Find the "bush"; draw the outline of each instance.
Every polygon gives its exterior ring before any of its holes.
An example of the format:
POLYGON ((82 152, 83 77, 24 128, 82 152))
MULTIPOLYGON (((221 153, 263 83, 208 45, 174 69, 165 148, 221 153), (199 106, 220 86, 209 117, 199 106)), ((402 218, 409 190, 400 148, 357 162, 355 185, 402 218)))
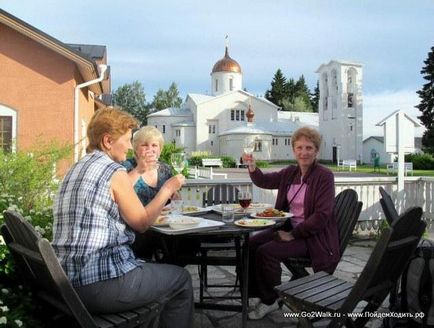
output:
POLYGON ((428 154, 409 154, 405 155, 405 162, 412 162, 413 164, 413 169, 418 170, 433 170, 434 168, 434 159, 432 155, 428 154))
MULTIPOLYGON (((59 185, 59 180, 54 176, 56 163, 70 156, 72 148, 70 147, 52 144, 43 146, 29 152, 4 153, 0 150, 0 226, 4 221, 3 211, 9 209, 19 212, 40 232, 42 236, 50 240, 52 235, 52 223, 53 219, 52 210, 53 199, 59 185)), ((19 286, 14 269, 13 259, 1 237, 0 242, 0 280, 3 284, 0 288, 0 323, 7 327, 43 327, 36 321, 32 320, 32 316, 36 311, 35 305, 31 300, 29 293, 24 288, 19 286)))
POLYGON ((260 168, 266 168, 270 167, 269 163, 265 161, 261 160, 256 160, 256 166, 260 168))
POLYGON ((222 156, 221 158, 223 165, 223 167, 228 168, 232 168, 236 167, 236 161, 230 156, 222 156))

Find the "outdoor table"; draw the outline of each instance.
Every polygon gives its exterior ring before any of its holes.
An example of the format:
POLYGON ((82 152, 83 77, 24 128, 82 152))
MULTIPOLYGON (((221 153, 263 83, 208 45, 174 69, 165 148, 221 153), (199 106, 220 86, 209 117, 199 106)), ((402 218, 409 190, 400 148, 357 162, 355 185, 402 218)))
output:
MULTIPOLYGON (((236 261, 241 264, 241 274, 240 278, 241 288, 241 305, 218 304, 207 302, 195 302, 196 308, 233 311, 242 311, 242 327, 246 327, 248 307, 248 293, 249 259, 249 236, 252 231, 256 231, 261 229, 261 227, 242 227, 238 226, 233 223, 225 223, 224 225, 197 231, 181 234, 171 235, 174 241, 169 248, 166 242, 166 238, 162 238, 163 247, 167 249, 164 250, 166 260, 170 263, 189 264, 202 264, 203 259, 199 256, 181 256, 177 253, 179 238, 193 238, 199 240, 206 240, 207 237, 230 238, 239 239, 241 243, 241 254, 237 256, 236 261)), ((205 214, 195 215, 198 217, 221 222, 221 214, 214 212, 209 212, 205 214)), ((154 228, 153 229, 165 236, 170 235, 154 228)))

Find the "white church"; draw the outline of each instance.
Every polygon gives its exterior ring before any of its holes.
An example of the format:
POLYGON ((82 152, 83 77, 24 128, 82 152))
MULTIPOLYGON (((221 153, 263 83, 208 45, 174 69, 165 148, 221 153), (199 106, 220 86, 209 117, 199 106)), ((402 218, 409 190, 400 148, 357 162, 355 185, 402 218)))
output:
POLYGON ((320 88, 319 113, 314 113, 281 111, 279 107, 262 97, 258 97, 243 90, 243 74, 240 64, 229 56, 228 47, 226 48, 224 57, 216 62, 211 71, 211 95, 195 94, 188 94, 181 108, 168 108, 148 115, 148 124, 156 127, 162 132, 166 142, 173 142, 179 147, 184 147, 187 154, 197 151, 207 151, 213 155, 219 156, 228 155, 236 160, 241 156, 243 144, 247 140, 254 143, 254 155, 256 159, 267 160, 284 160, 293 159, 290 141, 293 132, 300 127, 307 125, 318 129, 324 138, 320 158, 325 160, 352 159, 362 160, 362 142, 363 130, 362 114, 363 110, 362 87, 362 65, 350 62, 334 61, 321 65, 318 69, 320 88))

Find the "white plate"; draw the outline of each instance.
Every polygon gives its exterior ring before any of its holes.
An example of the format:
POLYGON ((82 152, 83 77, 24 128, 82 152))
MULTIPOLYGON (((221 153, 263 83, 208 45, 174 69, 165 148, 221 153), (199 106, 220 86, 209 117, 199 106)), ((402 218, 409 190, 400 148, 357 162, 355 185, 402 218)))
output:
POLYGON ((195 232, 199 231, 203 231, 215 229, 216 227, 224 225, 224 223, 219 221, 205 219, 201 218, 194 218, 199 219, 199 224, 196 226, 191 228, 181 229, 173 229, 169 227, 158 227, 152 226, 151 229, 167 235, 177 235, 195 232))
POLYGON ((257 214, 262 212, 258 212, 256 213, 250 214, 251 217, 259 219, 269 219, 276 220, 289 218, 294 216, 293 215, 292 213, 284 212, 284 216, 266 217, 262 216, 258 216, 257 214))
MULTIPOLYGON (((249 207, 246 210, 247 213, 251 213, 258 212, 258 210, 264 209, 269 207, 273 207, 272 205, 263 203, 251 203, 249 207)), ((240 214, 244 213, 242 207, 237 203, 233 203, 235 204, 227 204, 234 207, 235 211, 236 214, 240 214)), ((222 204, 218 204, 220 205, 215 205, 211 207, 212 210, 221 214, 222 212, 222 204)))
POLYGON ((160 215, 154 223, 153 226, 159 227, 162 226, 169 226, 170 218, 170 216, 166 214, 162 215, 160 215))
POLYGON ((254 227, 252 228, 265 227, 270 226, 275 224, 275 221, 267 219, 242 219, 234 222, 235 225, 242 227, 254 227))
POLYGON ((206 208, 194 206, 184 205, 183 208, 182 214, 200 214, 209 212, 211 210, 208 208, 206 208))
POLYGON ((177 230, 190 229, 195 227, 199 225, 200 219, 200 218, 188 216, 181 216, 177 217, 172 217, 169 222, 169 225, 171 229, 177 230))

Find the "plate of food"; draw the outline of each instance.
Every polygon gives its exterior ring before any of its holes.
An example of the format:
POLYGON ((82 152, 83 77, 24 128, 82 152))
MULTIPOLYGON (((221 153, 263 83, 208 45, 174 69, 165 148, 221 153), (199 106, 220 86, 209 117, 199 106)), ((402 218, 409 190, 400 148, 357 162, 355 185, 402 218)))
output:
POLYGON ((261 219, 259 218, 274 219, 283 219, 292 217, 294 215, 291 213, 282 211, 272 208, 266 208, 265 210, 251 214, 251 217, 261 219))
POLYGON ((197 214, 209 212, 210 210, 206 208, 196 206, 188 205, 184 205, 182 208, 182 214, 197 214))
MULTIPOLYGON (((262 203, 251 203, 246 209, 247 214, 248 213, 253 213, 258 211, 259 210, 272 206, 273 205, 262 203)), ((243 209, 240 204, 236 203, 232 204, 228 204, 231 205, 234 209, 236 214, 244 214, 243 209)), ((212 210, 219 213, 222 213, 222 204, 218 204, 220 205, 216 205, 212 206, 212 210)))
POLYGON ((275 224, 275 221, 267 219, 242 219, 234 222, 235 225, 242 227, 252 227, 256 228, 261 227, 265 227, 270 226, 275 224))
POLYGON ((176 230, 179 229, 189 229, 198 226, 200 222, 200 219, 195 217, 184 216, 180 216, 176 218, 172 218, 169 222, 170 229, 171 228, 176 230))
POLYGON ((170 217, 167 215, 159 215, 153 225, 154 226, 158 227, 161 226, 169 226, 170 221, 170 217))

